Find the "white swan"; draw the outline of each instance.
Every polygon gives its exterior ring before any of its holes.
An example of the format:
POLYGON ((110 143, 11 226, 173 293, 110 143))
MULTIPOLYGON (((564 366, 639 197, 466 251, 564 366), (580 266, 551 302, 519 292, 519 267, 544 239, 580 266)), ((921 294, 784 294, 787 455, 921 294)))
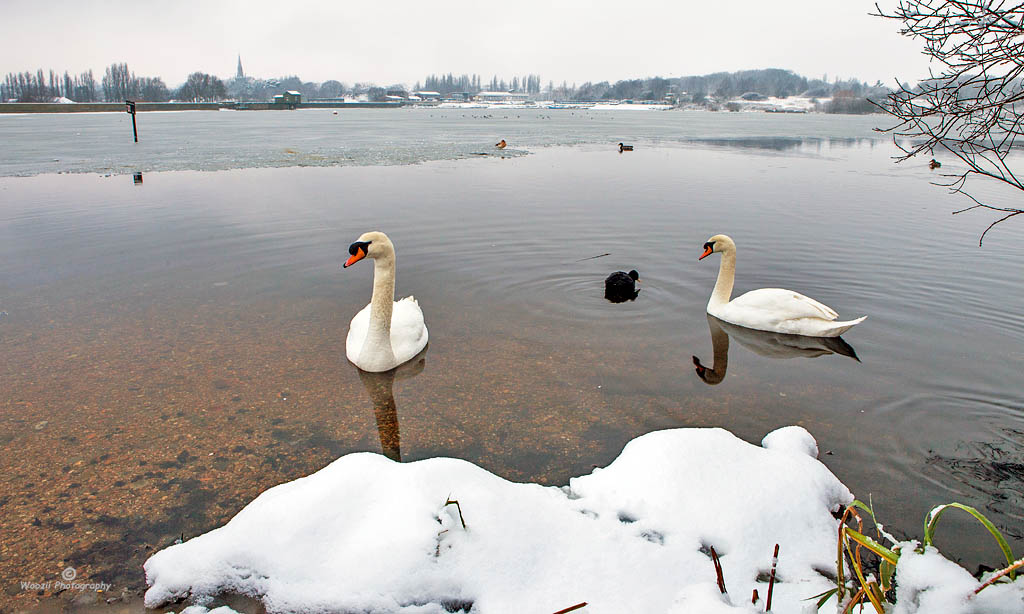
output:
POLYGON ((384 233, 375 231, 362 234, 349 248, 350 257, 344 265, 345 269, 366 257, 374 259, 374 282, 371 302, 352 318, 346 342, 346 354, 348 359, 360 369, 371 372, 381 372, 390 370, 414 358, 427 344, 428 334, 422 311, 414 297, 410 296, 394 302, 395 268, 395 253, 393 244, 384 233))
POLYGON ((866 316, 851 321, 836 321, 838 314, 831 308, 811 298, 789 290, 774 288, 757 289, 730 300, 734 283, 736 246, 732 239, 725 235, 714 235, 704 245, 705 250, 699 260, 713 253, 721 253, 721 260, 719 274, 707 308, 707 313, 726 322, 758 330, 817 337, 837 337, 864 320, 866 316))

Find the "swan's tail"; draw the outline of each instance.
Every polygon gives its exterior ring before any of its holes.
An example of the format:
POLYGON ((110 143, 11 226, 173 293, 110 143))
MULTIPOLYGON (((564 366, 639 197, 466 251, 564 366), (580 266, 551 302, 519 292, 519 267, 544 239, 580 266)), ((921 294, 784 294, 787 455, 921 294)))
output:
POLYGON ((863 316, 853 320, 847 321, 831 322, 827 332, 821 336, 828 337, 838 337, 856 325, 864 321, 868 316, 863 316))

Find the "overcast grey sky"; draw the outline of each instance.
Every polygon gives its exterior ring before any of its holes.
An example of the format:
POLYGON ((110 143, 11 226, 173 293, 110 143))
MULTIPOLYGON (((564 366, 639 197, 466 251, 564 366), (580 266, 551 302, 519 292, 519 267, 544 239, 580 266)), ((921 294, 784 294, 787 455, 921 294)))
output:
POLYGON ((850 77, 892 84, 895 77, 913 82, 926 75, 927 65, 918 44, 898 36, 896 22, 869 16, 875 5, 867 0, 685 0, 663 1, 627 0, 250 0, 163 1, 137 0, 50 0, 43 2, 0 1, 0 74, 41 68, 76 73, 92 68, 99 79, 108 64, 124 61, 138 76, 161 77, 172 88, 197 69, 225 78, 233 76, 239 53, 247 75, 268 78, 296 74, 304 80, 414 84, 430 73, 479 74, 485 79, 540 74, 543 82, 583 82, 655 76, 676 76, 769 67, 790 69, 807 77, 850 77))

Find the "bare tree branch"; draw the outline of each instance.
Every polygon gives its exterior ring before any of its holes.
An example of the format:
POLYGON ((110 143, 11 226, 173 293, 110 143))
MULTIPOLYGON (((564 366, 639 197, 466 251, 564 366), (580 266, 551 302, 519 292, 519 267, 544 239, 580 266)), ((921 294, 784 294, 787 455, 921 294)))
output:
POLYGON ((980 236, 979 247, 988 231, 998 224, 1022 213, 1024 209, 991 205, 980 201, 963 189, 971 175, 988 178, 1024 192, 1024 182, 1010 165, 1017 138, 1024 134, 1024 2, 1007 0, 901 0, 892 13, 886 13, 876 3, 873 15, 902 22, 900 34, 923 42, 923 51, 938 67, 938 71, 930 69, 928 77, 914 86, 897 81, 897 88, 878 106, 898 120, 894 126, 877 130, 891 134, 895 145, 901 152, 895 160, 901 162, 924 153, 947 152, 967 167, 962 173, 942 175, 951 181, 937 184, 970 198, 975 204, 954 214, 981 208, 1008 213, 988 226, 980 236))

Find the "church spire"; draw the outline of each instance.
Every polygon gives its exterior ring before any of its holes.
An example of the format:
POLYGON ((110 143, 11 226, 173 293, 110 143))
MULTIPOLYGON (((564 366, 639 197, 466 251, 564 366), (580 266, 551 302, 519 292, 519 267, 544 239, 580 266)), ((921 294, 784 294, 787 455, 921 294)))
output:
POLYGON ((237 67, 236 78, 244 78, 244 74, 242 65, 239 53, 237 67))

